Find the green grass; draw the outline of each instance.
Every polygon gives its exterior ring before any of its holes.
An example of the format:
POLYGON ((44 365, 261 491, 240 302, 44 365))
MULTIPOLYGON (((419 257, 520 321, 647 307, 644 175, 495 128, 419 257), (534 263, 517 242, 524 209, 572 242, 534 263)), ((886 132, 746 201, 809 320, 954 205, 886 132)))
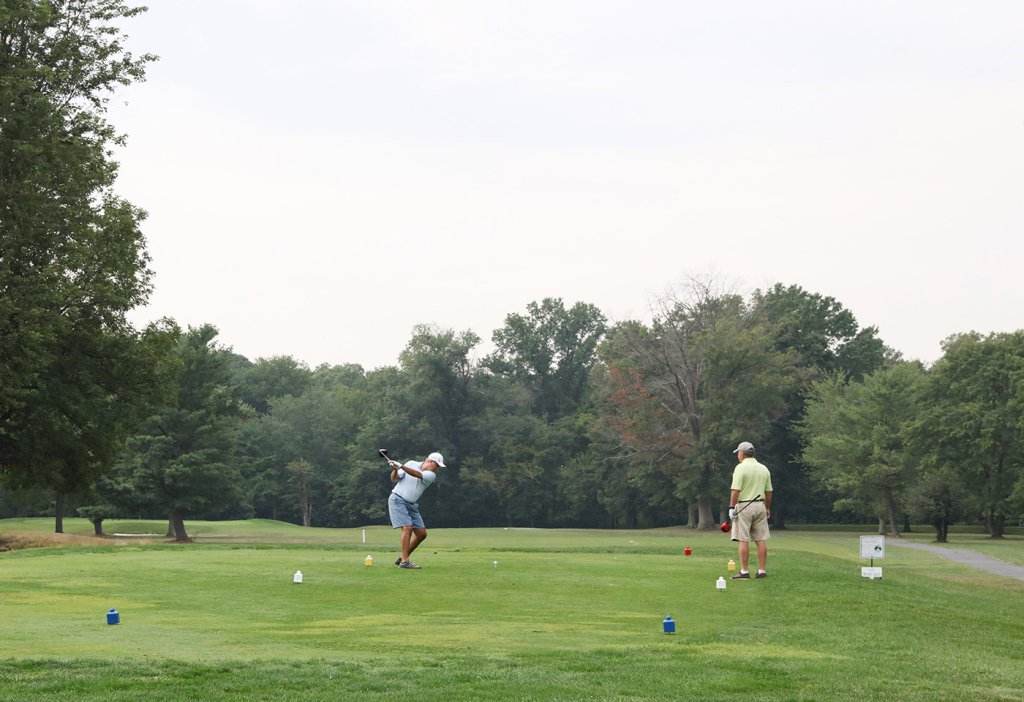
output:
MULTIPOLYGON (((732 583, 721 593, 713 585, 736 550, 726 536, 679 529, 616 531, 502 529, 434 530, 416 556, 424 571, 401 571, 392 565, 398 535, 383 527, 347 530, 307 529, 271 522, 252 522, 188 523, 197 544, 140 543, 130 537, 0 553, 0 698, 15 700, 394 700, 717 700, 735 696, 750 700, 1018 700, 1024 697, 1024 670, 1018 661, 1024 638, 1024 582, 987 575, 911 549, 887 548, 882 581, 861 579, 857 533, 781 532, 770 542, 769 579, 732 583), (677 635, 663 635, 660 622, 669 613, 677 622, 677 635), (123 623, 108 627, 104 614, 115 606, 123 623), (292 584, 293 572, 303 570, 303 584, 292 584), (362 565, 368 552, 376 558, 372 569, 362 565)), ((1 520, 0 533, 51 530, 51 520, 1 520)), ((159 522, 104 524, 107 532, 161 532, 159 522)), ((993 555, 1018 563, 1024 540, 1010 536, 993 555)), ((93 530, 85 520, 66 520, 66 531, 87 535, 93 530)), ((970 542, 950 546, 988 549, 970 542)))

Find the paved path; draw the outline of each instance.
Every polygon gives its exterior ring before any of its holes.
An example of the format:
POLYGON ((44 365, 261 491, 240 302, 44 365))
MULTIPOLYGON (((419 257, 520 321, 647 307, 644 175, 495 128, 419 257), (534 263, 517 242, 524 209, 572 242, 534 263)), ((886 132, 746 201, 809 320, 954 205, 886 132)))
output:
POLYGON ((887 539, 886 544, 926 551, 939 555, 952 561, 991 573, 1017 579, 1024 580, 1024 567, 1005 562, 980 553, 892 539, 887 539))

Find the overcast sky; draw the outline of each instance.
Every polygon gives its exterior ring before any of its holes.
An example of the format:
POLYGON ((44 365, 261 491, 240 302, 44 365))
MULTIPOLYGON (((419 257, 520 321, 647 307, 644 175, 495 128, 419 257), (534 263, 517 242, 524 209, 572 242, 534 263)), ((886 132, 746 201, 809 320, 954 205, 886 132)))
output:
POLYGON ((287 354, 310 365, 358 363, 369 369, 394 364, 417 323, 475 332, 487 342, 506 316, 548 296, 595 304, 613 321, 650 318, 650 302, 691 277, 713 273, 743 295, 779 282, 835 298, 906 357, 933 362, 944 338, 953 333, 1010 331, 1024 327, 1024 152, 1024 4, 1018 0, 976 2, 775 2, 403 0, 147 0, 150 11, 127 24, 130 50, 159 54, 145 81, 120 93, 109 118, 128 138, 117 191, 150 214, 143 226, 156 276, 150 305, 131 316, 138 324, 169 315, 184 325, 215 324, 222 343, 250 359, 287 354))

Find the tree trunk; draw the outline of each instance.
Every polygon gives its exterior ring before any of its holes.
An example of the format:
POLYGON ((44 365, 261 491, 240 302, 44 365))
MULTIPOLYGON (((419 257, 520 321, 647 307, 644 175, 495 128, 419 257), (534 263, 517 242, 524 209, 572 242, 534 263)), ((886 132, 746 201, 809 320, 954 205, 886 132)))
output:
POLYGON ((687 505, 688 512, 687 523, 687 527, 692 529, 697 528, 698 522, 698 511, 697 504, 691 500, 687 505))
POLYGON ((992 515, 990 519, 990 530, 991 538, 1003 538, 1005 534, 1005 517, 1001 515, 992 515))
POLYGON ((303 462, 296 464, 295 475, 299 483, 300 506, 304 527, 310 527, 312 507, 311 502, 311 495, 309 483, 309 470, 299 470, 298 466, 308 467, 309 463, 303 462))
POLYGON ((102 525, 103 519, 93 519, 92 523, 94 527, 94 532, 96 536, 103 536, 102 525))
POLYGON ((700 498, 697 503, 699 516, 699 521, 697 527, 698 530, 702 530, 709 531, 717 528, 714 522, 714 517, 712 507, 712 498, 700 498))
POLYGON ((878 516, 878 535, 885 535, 885 520, 884 516, 878 516))
POLYGON ((66 499, 64 493, 58 492, 56 496, 55 507, 55 533, 62 534, 64 533, 63 526, 63 517, 66 499))
POLYGON ((175 536, 174 526, 172 517, 169 516, 167 526, 166 537, 170 538, 175 536))
POLYGON ((302 490, 302 502, 301 507, 303 523, 303 527, 310 527, 311 523, 312 505, 308 488, 308 484, 304 484, 302 490))
POLYGON ((891 536, 897 537, 901 536, 897 522, 896 509, 895 503, 890 489, 886 488, 884 494, 888 519, 891 529, 891 536))
POLYGON ((782 530, 786 528, 784 523, 783 512, 777 509, 772 509, 772 528, 779 530, 782 530))
POLYGON ((948 522, 944 517, 940 517, 933 520, 933 525, 936 531, 936 542, 945 543, 948 541, 948 522))
POLYGON ((175 541, 181 543, 189 542, 190 540, 187 534, 184 523, 183 516, 180 511, 175 510, 171 514, 171 522, 173 526, 175 541))

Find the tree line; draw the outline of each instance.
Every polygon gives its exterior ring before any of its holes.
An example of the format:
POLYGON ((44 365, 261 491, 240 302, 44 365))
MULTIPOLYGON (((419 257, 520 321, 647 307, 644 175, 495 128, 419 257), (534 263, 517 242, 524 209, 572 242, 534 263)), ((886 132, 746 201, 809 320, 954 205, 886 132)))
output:
MULTIPOLYGON (((187 541, 185 518, 268 518, 312 526, 348 527, 384 522, 389 470, 376 451, 411 459, 439 448, 449 464, 428 505, 435 526, 650 527, 685 523, 697 529, 714 529, 722 517, 738 440, 753 439, 776 484, 776 523, 875 519, 891 533, 899 533, 906 518, 932 523, 941 541, 954 521, 982 522, 995 537, 1021 512, 1024 481, 1018 449, 1024 372, 1024 333, 956 336, 946 341, 944 356, 930 368, 903 360, 831 298, 781 284, 746 298, 697 285, 677 299, 665 300, 651 323, 631 321, 610 326, 596 306, 547 298, 513 315, 493 334, 494 352, 474 361, 480 338, 473 333, 418 326, 396 365, 367 371, 357 365, 310 367, 288 356, 249 360, 220 345, 213 325, 181 330, 169 321, 156 334, 164 337, 152 410, 117 441, 120 450, 95 465, 79 460, 80 446, 48 459, 49 471, 5 462, 4 483, 35 489, 18 491, 27 508, 60 511, 69 504, 98 525, 112 517, 169 518, 172 534, 187 541)), ((17 512, 16 494, 8 491, 0 508, 17 512)))
POLYGON ((121 23, 142 11, 115 0, 10 3, 0 21, 0 389, 0 516, 48 513, 61 531, 64 514, 82 514, 98 527, 111 517, 167 518, 174 537, 187 541, 186 518, 270 518, 314 526, 351 526, 384 522, 389 473, 377 450, 412 459, 440 449, 450 467, 424 499, 435 526, 639 527, 681 524, 709 530, 721 520, 738 440, 751 440, 773 472, 776 524, 878 518, 880 530, 898 533, 910 519, 932 523, 941 541, 954 521, 980 522, 997 538, 1021 514, 1024 498, 1021 441, 1024 430, 1024 332, 956 335, 945 341, 942 358, 929 368, 903 359, 834 298, 781 283, 746 297, 694 278, 654 303, 650 321, 610 322, 595 305, 546 297, 507 317, 491 335, 494 351, 478 359, 481 338, 473 331, 417 326, 396 365, 367 370, 355 364, 312 368, 289 356, 249 360, 221 345, 214 325, 183 329, 170 318, 136 330, 125 315, 149 298, 152 275, 141 229, 145 213, 116 195, 112 147, 124 141, 104 117, 114 89, 142 79, 153 56, 133 56, 122 47, 121 23))

